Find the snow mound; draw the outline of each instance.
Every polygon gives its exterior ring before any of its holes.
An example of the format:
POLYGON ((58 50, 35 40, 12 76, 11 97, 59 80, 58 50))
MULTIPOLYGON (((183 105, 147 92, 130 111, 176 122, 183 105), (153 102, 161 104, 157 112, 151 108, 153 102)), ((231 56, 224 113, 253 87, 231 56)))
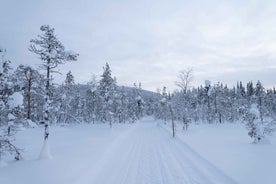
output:
POLYGON ((27 119, 26 122, 27 122, 27 126, 33 128, 37 128, 38 126, 36 123, 29 119, 27 119))
POLYGON ((39 159, 51 159, 52 157, 50 153, 50 149, 48 144, 48 140, 45 140, 40 154, 39 157, 39 159))
POLYGON ((262 137, 262 140, 261 138, 258 142, 254 142, 251 144, 265 145, 271 145, 271 143, 266 137, 262 137))

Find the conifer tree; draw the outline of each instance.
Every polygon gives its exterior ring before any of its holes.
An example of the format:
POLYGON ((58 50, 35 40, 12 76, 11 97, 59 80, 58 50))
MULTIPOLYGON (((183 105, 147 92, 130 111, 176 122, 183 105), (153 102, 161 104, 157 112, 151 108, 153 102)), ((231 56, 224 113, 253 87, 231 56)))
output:
POLYGON ((35 39, 30 40, 31 44, 29 48, 30 51, 36 54, 41 58, 42 64, 40 65, 42 69, 46 70, 46 77, 45 94, 45 98, 44 117, 45 125, 44 140, 47 140, 49 135, 49 124, 50 118, 49 120, 50 111, 49 113, 51 102, 50 104, 51 93, 50 89, 52 84, 51 83, 51 75, 54 71, 54 70, 58 65, 63 64, 69 61, 76 61, 78 56, 78 54, 74 53, 71 51, 66 51, 64 46, 63 45, 58 39, 54 33, 54 28, 52 28, 48 25, 43 25, 39 28, 42 32, 42 34, 37 36, 39 37, 35 39))
POLYGON ((99 93, 101 101, 101 106, 102 104, 101 111, 101 120, 104 122, 109 122, 111 128, 112 126, 112 122, 114 113, 113 110, 114 97, 115 93, 116 84, 116 80, 112 78, 111 74, 111 70, 108 63, 105 64, 107 65, 103 68, 104 70, 102 76, 101 74, 101 79, 99 83, 99 93))

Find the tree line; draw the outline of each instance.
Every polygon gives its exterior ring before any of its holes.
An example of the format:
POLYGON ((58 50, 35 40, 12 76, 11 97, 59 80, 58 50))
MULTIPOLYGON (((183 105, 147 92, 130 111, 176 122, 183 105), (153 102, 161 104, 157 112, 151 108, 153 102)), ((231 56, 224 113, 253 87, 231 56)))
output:
MULTIPOLYGON (((208 123, 212 124, 228 122, 233 122, 231 123, 239 122, 244 123, 248 129, 249 136, 253 138, 256 143, 266 136, 271 134, 276 128, 276 91, 275 87, 271 89, 265 89, 260 81, 257 81, 255 86, 251 80, 245 85, 241 82, 237 82, 237 85, 231 88, 219 82, 212 85, 210 81, 206 80, 204 86, 195 87, 191 88, 187 88, 188 81, 186 80, 181 80, 177 82, 177 84, 181 83, 182 89, 169 94, 164 86, 161 94, 159 107, 154 116, 165 121, 176 121, 183 125, 183 129, 187 129, 189 124, 192 122, 197 123, 208 123), (173 114, 170 109, 170 107, 173 111, 173 114)), ((188 80, 190 79, 188 75, 188 80)))
POLYGON ((143 91, 140 84, 133 87, 121 87, 117 85, 116 78, 112 76, 110 67, 108 63, 103 67, 103 73, 99 81, 92 80, 86 84, 75 84, 73 74, 69 71, 66 75, 66 79, 62 85, 54 85, 52 74, 56 71, 56 67, 67 62, 76 61, 79 55, 71 51, 67 51, 63 45, 58 39, 55 34, 54 29, 47 25, 42 25, 40 29, 42 33, 35 38, 30 40, 30 46, 28 50, 39 56, 41 63, 39 67, 45 74, 40 73, 39 70, 29 66, 20 65, 14 70, 10 67, 11 61, 6 58, 6 50, 2 48, 0 50, 1 59, 0 74, 0 159, 2 153, 7 152, 15 153, 17 158, 20 158, 19 149, 12 144, 14 133, 18 125, 33 126, 36 124, 41 124, 45 125, 44 140, 46 142, 50 134, 48 125, 57 123, 61 124, 86 122, 89 123, 99 122, 108 123, 111 128, 114 122, 120 123, 133 122, 142 117, 148 106, 144 100, 149 98, 153 93, 143 91))
POLYGON ((56 67, 67 62, 76 61, 79 55, 71 51, 67 51, 54 33, 54 29, 47 25, 43 25, 40 29, 42 33, 35 38, 30 40, 30 44, 29 51, 39 56, 41 63, 39 69, 43 70, 45 74, 30 66, 20 65, 14 70, 10 67, 11 61, 6 58, 6 49, 0 48, 1 61, 0 72, 0 157, 4 150, 10 152, 15 153, 17 159, 20 159, 19 149, 12 144, 13 136, 15 130, 18 124, 22 124, 26 126, 32 126, 36 124, 41 124, 45 125, 44 139, 46 142, 50 134, 49 125, 54 124, 83 123, 81 122, 92 123, 98 122, 107 123, 111 128, 114 123, 119 123, 134 122, 144 116, 153 116, 166 122, 171 121, 172 123, 173 135, 175 135, 175 123, 183 124, 183 129, 187 130, 191 122, 221 123, 228 122, 244 122, 249 130, 249 135, 257 142, 275 129, 276 105, 276 89, 265 89, 259 80, 254 87, 253 82, 249 82, 245 85, 241 82, 237 82, 237 86, 230 88, 222 83, 218 83, 211 85, 211 81, 206 80, 205 85, 197 87, 190 88, 190 84, 192 80, 192 70, 188 70, 180 72, 179 79, 175 84, 181 89, 169 94, 165 86, 161 92, 150 92, 142 89, 141 83, 136 84, 132 87, 123 87, 117 85, 116 77, 113 77, 111 69, 108 63, 103 67, 103 72, 99 80, 93 79, 86 84, 76 84, 72 72, 68 72, 64 81, 61 85, 54 84, 52 75, 55 71, 56 67))

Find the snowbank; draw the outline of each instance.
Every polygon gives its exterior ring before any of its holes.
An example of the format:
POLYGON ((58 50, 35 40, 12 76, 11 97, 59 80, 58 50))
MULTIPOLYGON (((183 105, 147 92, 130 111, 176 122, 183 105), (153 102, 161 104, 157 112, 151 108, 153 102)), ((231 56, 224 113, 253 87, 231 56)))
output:
POLYGON ((50 153, 50 148, 49 147, 48 140, 45 140, 40 154, 39 157, 39 159, 51 159, 52 157, 50 153))

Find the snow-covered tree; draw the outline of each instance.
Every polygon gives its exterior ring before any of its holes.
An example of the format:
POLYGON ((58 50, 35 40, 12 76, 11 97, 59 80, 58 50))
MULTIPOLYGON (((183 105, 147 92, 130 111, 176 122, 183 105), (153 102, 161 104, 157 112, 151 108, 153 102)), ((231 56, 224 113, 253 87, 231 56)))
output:
POLYGON ((253 82, 252 81, 247 83, 247 88, 246 93, 249 100, 254 94, 254 91, 253 82))
POLYGON ((70 70, 66 75, 65 84, 67 86, 71 86, 75 84, 74 80, 74 76, 72 74, 70 70))
POLYGON ((191 68, 184 70, 180 71, 179 75, 178 76, 178 81, 175 82, 176 85, 182 89, 180 90, 184 93, 188 93, 187 92, 190 87, 190 85, 193 79, 193 70, 191 68))
POLYGON ((86 108, 85 111, 86 109, 86 114, 85 118, 87 122, 93 122, 93 124, 95 123, 97 111, 98 94, 97 93, 96 86, 91 86, 91 88, 87 90, 86 95, 86 99, 85 104, 86 108))
POLYGON ((170 112, 171 121, 172 125, 171 123, 172 129, 172 136, 175 137, 176 133, 176 126, 174 118, 174 109, 172 104, 170 100, 168 103, 169 110, 170 112))
POLYGON ((272 89, 268 89, 264 98, 264 102, 263 105, 264 103, 266 107, 269 115, 275 118, 276 116, 276 91, 275 87, 272 89))
POLYGON ((246 121, 247 121, 246 125, 249 131, 248 134, 250 137, 254 139, 254 143, 258 143, 263 137, 264 139, 264 131, 262 126, 261 128, 261 121, 260 114, 259 110, 257 106, 259 105, 255 104, 252 104, 246 117, 246 121))
POLYGON ((268 135, 269 135, 274 131, 276 130, 276 124, 275 119, 269 118, 263 119, 262 121, 260 111, 257 103, 253 103, 250 107, 247 113, 245 114, 244 119, 245 120, 247 129, 249 130, 248 134, 254 141, 252 142, 256 143, 260 142, 262 140, 268 135))
POLYGON ((51 84, 51 74, 58 65, 63 64, 68 61, 76 61, 77 59, 78 54, 74 53, 71 51, 66 51, 64 46, 62 44, 58 39, 54 33, 54 28, 52 28, 48 25, 43 25, 39 28, 42 32, 42 34, 37 36, 39 37, 35 39, 30 40, 31 44, 29 48, 30 51, 38 55, 42 61, 42 64, 40 65, 42 69, 46 70, 46 75, 45 98, 45 106, 44 115, 45 127, 44 140, 48 139, 49 133, 49 112, 50 104, 51 90, 50 92, 51 84))
POLYGON ((109 122, 111 128, 112 126, 112 124, 114 112, 114 96, 116 92, 116 81, 113 77, 112 79, 111 71, 110 67, 108 63, 105 64, 107 65, 103 68, 104 70, 103 74, 101 75, 101 79, 98 87, 101 104, 100 116, 101 121, 105 122, 109 122))
POLYGON ((10 130, 10 132, 2 127, 0 127, 0 161, 1 161, 3 156, 7 154, 13 155, 15 160, 19 160, 22 159, 21 153, 21 149, 17 147, 14 143, 14 137, 15 131, 10 130))
POLYGON ((24 102, 24 108, 27 112, 23 116, 28 119, 32 119, 34 121, 38 121, 40 120, 35 117, 40 116, 39 114, 41 114, 42 102, 43 99, 41 93, 43 93, 43 89, 41 88, 41 84, 43 84, 43 76, 36 70, 29 66, 21 65, 19 65, 16 70, 14 74, 14 78, 16 78, 19 84, 23 90, 24 102))
POLYGON ((88 89, 86 90, 85 95, 85 101, 84 108, 85 106, 84 113, 84 120, 89 123, 93 122, 94 125, 95 121, 95 120, 99 119, 98 115, 99 105, 99 94, 97 88, 98 88, 97 84, 98 82, 95 75, 93 75, 92 78, 87 84, 88 89))
POLYGON ((129 112, 128 105, 129 101, 127 97, 127 93, 124 87, 122 87, 122 88, 119 95, 120 95, 119 98, 120 102, 119 113, 119 123, 125 123, 129 116, 129 112))
POLYGON ((135 110, 135 114, 138 120, 139 119, 143 116, 144 101, 141 95, 142 88, 141 87, 141 83, 139 83, 139 87, 137 87, 136 83, 134 83, 134 87, 135 103, 135 107, 134 105, 135 110))
POLYGON ((162 92, 162 99, 160 101, 160 115, 161 119, 163 119, 166 125, 166 121, 167 122, 169 117, 170 111, 168 103, 169 98, 167 93, 167 89, 164 85, 162 92))
POLYGON ((12 82, 12 78, 10 65, 10 61, 5 58, 6 51, 0 48, 1 61, 0 72, 0 161, 3 154, 7 153, 14 154, 16 160, 19 160, 21 157, 20 153, 20 149, 13 144, 14 138, 13 136, 16 130, 14 124, 22 104, 22 96, 19 91, 21 90, 17 85, 12 82))
POLYGON ((55 90, 55 99, 56 97, 55 103, 53 103, 54 106, 58 111, 54 114, 58 117, 57 122, 62 123, 69 123, 69 121, 76 122, 74 121, 79 121, 76 112, 78 109, 76 101, 78 101, 78 87, 74 82, 74 77, 70 70, 66 75, 65 82, 55 90))
POLYGON ((208 123, 211 123, 211 110, 210 101, 211 91, 212 93, 211 86, 211 82, 209 80, 205 80, 205 88, 206 92, 207 106, 207 119, 208 123))
POLYGON ((255 95, 259 110, 260 114, 260 118, 263 123, 263 121, 265 111, 265 107, 263 103, 265 94, 265 91, 263 86, 261 82, 258 79, 258 81, 255 88, 255 95))
POLYGON ((0 71, 0 125, 6 124, 4 123, 7 122, 8 115, 10 112, 8 101, 9 100, 9 96, 12 95, 14 86, 13 85, 11 81, 11 77, 10 71, 11 69, 10 64, 11 62, 5 58, 6 52, 4 49, 1 49, 0 52, 1 56, 0 71))

